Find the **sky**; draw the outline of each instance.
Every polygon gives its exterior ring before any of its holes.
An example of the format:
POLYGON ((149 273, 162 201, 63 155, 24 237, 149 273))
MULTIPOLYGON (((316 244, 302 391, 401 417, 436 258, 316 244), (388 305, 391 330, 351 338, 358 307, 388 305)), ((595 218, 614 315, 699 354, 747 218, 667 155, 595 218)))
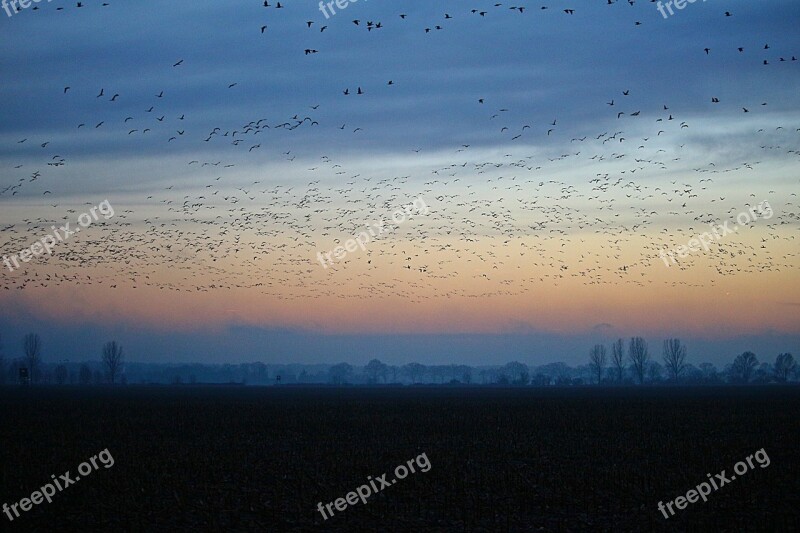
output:
POLYGON ((105 340, 122 342, 129 360, 152 362, 365 362, 374 357, 393 363, 584 363, 593 344, 640 334, 658 359, 663 338, 679 337, 688 345, 688 361, 724 364, 746 349, 770 361, 780 352, 800 352, 799 236, 800 130, 800 5, 791 1, 698 1, 664 18, 652 1, 552 0, 531 4, 472 1, 352 2, 326 17, 315 2, 287 1, 172 2, 50 1, 0 15, 4 47, 0 60, 0 329, 7 356, 19 357, 25 332, 41 334, 45 361, 96 359, 105 340))

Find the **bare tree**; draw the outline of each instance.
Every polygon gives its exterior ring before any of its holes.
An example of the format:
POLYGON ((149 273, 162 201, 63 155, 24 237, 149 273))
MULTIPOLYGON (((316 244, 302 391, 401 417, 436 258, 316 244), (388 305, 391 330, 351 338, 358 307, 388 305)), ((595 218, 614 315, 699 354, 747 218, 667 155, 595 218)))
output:
POLYGON ((631 337, 629 345, 629 351, 628 355, 640 384, 643 384, 646 367, 649 357, 647 343, 642 337, 631 337))
POLYGON ((605 345, 597 344, 593 346, 590 352, 590 365, 597 375, 597 382, 600 383, 602 379, 602 374, 606 364, 606 350, 605 345))
POLYGON ((28 368, 31 383, 36 382, 37 373, 41 355, 41 341, 38 334, 30 333, 24 337, 23 346, 25 360, 28 368))
POLYGON ((671 378, 676 381, 680 378, 686 367, 685 361, 687 349, 685 345, 682 345, 680 339, 674 338, 663 341, 663 359, 671 378))
POLYGON ((347 378, 352 375, 353 371, 353 367, 347 363, 343 362, 335 365, 329 368, 328 372, 332 383, 339 385, 346 383, 347 378))
POLYGON ((425 365, 415 362, 406 364, 401 369, 412 379, 412 383, 416 383, 418 378, 419 378, 424 374, 426 369, 425 365))
POLYGON ((115 383, 117 375, 121 369, 123 364, 123 351, 121 346, 116 341, 106 342, 103 348, 102 355, 102 360, 108 370, 109 379, 112 384, 115 383))
POLYGON ((612 344, 612 361, 616 371, 616 378, 618 382, 621 382, 622 380, 624 368, 624 347, 623 340, 620 338, 612 344))
POLYGON ((774 372, 777 379, 784 382, 788 380, 789 375, 794 371, 796 364, 791 353, 782 353, 777 356, 774 368, 774 372))
POLYGON ((731 376, 735 381, 739 381, 745 383, 749 383, 751 377, 758 363, 756 355, 752 352, 746 351, 735 358, 731 368, 731 376))
POLYGON ((377 359, 373 359, 365 366, 364 370, 368 374, 369 378, 372 383, 377 383, 379 376, 383 378, 384 384, 386 381, 386 377, 388 370, 388 366, 377 359))
POLYGON ((509 378, 512 383, 518 385, 526 385, 529 380, 529 370, 527 365, 517 361, 513 361, 505 364, 502 370, 509 378))
POLYGON ((706 362, 700 364, 699 367, 703 375, 706 380, 716 380, 718 377, 718 373, 716 367, 710 363, 706 362))

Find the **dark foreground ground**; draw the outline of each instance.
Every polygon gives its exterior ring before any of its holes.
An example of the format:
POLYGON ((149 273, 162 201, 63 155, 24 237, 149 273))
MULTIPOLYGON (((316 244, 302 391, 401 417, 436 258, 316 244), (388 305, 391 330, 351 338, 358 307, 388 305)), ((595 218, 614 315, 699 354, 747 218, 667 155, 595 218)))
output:
POLYGON ((183 531, 188 530, 277 531, 800 531, 800 388, 616 389, 511 390, 507 389, 259 389, 126 387, 117 389, 0 389, 0 503, 13 504, 67 471, 75 478, 79 464, 107 448, 115 465, 99 469, 12 521, 0 513, 0 531, 183 531), (770 459, 769 467, 751 470, 666 521, 656 503, 674 499, 724 469, 729 478, 735 463, 763 448, 770 459), (329 503, 386 472, 390 481, 395 467, 425 453, 431 470, 415 473, 325 521, 317 510, 317 502, 329 503))

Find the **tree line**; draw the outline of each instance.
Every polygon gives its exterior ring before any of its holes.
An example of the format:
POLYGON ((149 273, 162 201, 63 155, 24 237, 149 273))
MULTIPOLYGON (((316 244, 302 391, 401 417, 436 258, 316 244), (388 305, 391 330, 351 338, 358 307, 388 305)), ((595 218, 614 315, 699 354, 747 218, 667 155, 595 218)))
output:
MULTIPOLYGON (((4 356, 2 336, 0 339, 0 384, 18 381, 28 384, 42 382, 45 376, 47 382, 53 382, 57 384, 66 384, 70 376, 66 364, 47 365, 46 370, 42 360, 42 341, 38 334, 30 333, 23 337, 22 348, 23 356, 12 360, 7 363, 4 356)), ((105 372, 95 369, 94 372, 86 362, 80 366, 79 375, 77 380, 80 384, 87 385, 91 383, 97 384, 105 382, 116 384, 119 377, 123 370, 124 359, 122 346, 115 341, 111 341, 104 344, 101 351, 101 362, 105 372)))
POLYGON ((665 384, 783 383, 800 379, 797 366, 791 353, 779 353, 773 363, 760 362, 753 352, 747 351, 733 358, 732 362, 721 369, 710 363, 692 364, 687 360, 687 346, 679 339, 663 340, 660 361, 651 356, 647 342, 641 337, 631 337, 626 344, 622 338, 612 342, 610 348, 603 344, 596 344, 590 349, 588 364, 570 366, 562 362, 531 366, 515 361, 500 365, 473 366, 456 364, 430 365, 414 362, 401 365, 386 364, 375 358, 362 367, 347 363, 306 365, 300 364, 266 364, 259 362, 235 364, 204 364, 132 363, 124 360, 122 346, 112 340, 101 347, 99 361, 45 363, 42 359, 42 342, 38 335, 32 333, 24 336, 21 346, 23 356, 6 361, 0 338, 0 384, 20 383, 20 369, 27 370, 27 379, 32 383, 91 385, 96 384, 192 384, 201 383, 265 385, 442 385, 546 386, 665 384))
MULTIPOLYGON (((632 375, 639 384, 644 384, 646 375, 656 381, 661 377, 665 368, 668 381, 681 382, 691 366, 687 362, 687 347, 677 337, 663 340, 662 351, 663 368, 655 361, 651 360, 647 342, 641 337, 631 337, 628 343, 626 352, 623 339, 619 338, 611 344, 611 356, 608 360, 606 345, 596 343, 591 349, 589 355, 589 364, 598 383, 621 383, 627 374, 632 375)), ((732 363, 725 369, 723 378, 732 383, 750 383, 755 380, 760 383, 777 382, 787 382, 793 377, 798 378, 798 368, 791 353, 781 353, 777 355, 774 364, 764 363, 760 365, 757 357, 752 351, 745 351, 734 358, 732 363)), ((707 365, 704 373, 713 374, 709 370, 707 365)), ((710 363, 702 363, 701 368, 710 363)))

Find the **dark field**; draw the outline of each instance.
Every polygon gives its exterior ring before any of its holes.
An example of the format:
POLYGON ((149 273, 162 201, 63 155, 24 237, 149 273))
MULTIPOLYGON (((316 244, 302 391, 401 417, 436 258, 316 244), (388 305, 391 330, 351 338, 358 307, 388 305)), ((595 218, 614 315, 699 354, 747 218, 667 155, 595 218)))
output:
POLYGON ((0 389, 0 503, 14 504, 67 470, 74 476, 80 463, 107 448, 116 464, 96 471, 11 522, 0 514, 0 531, 124 530, 129 531, 203 530, 322 531, 582 531, 587 530, 800 531, 800 449, 800 388, 610 389, 411 389, 165 388, 129 387, 114 389, 0 389), (764 447, 771 465, 755 468, 667 520, 656 507, 659 500, 670 501, 724 469, 730 477, 734 464, 764 447), (373 478, 392 470, 425 452, 431 470, 415 473, 324 522, 316 504, 332 502, 373 478))

